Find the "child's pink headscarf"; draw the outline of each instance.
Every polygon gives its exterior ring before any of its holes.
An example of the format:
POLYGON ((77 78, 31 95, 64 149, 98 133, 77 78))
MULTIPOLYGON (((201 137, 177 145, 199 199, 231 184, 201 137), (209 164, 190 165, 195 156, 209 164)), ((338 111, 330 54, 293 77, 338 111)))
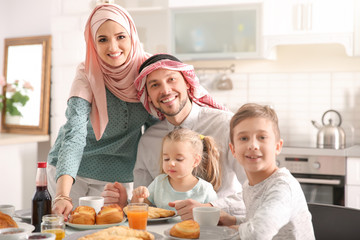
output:
POLYGON ((146 79, 147 75, 154 71, 158 69, 166 69, 180 72, 189 86, 188 95, 191 101, 203 107, 209 107, 223 110, 227 110, 225 107, 215 101, 209 94, 206 89, 201 86, 197 77, 194 70, 193 66, 183 63, 179 60, 173 56, 168 54, 156 54, 148 59, 141 65, 140 69, 141 71, 135 81, 135 86, 138 92, 138 97, 148 112, 154 116, 162 120, 165 116, 157 109, 155 107, 152 102, 148 102, 148 95, 146 87, 146 79))
POLYGON ((86 54, 86 62, 79 65, 76 76, 71 89, 70 97, 75 96, 81 97, 90 102, 92 106, 90 118, 95 135, 98 141, 104 132, 108 122, 108 117, 105 86, 110 91, 117 97, 122 100, 128 102, 140 102, 137 98, 137 92, 134 85, 134 81, 137 75, 138 68, 144 60, 150 56, 150 54, 145 53, 140 43, 135 25, 131 17, 126 10, 119 6, 114 4, 104 4, 96 7, 90 15, 85 28, 86 54), (95 36, 99 27, 107 20, 111 20, 116 22, 126 29, 131 39, 131 44, 132 48, 125 63, 120 66, 114 67, 105 63, 96 52, 95 43, 95 36))

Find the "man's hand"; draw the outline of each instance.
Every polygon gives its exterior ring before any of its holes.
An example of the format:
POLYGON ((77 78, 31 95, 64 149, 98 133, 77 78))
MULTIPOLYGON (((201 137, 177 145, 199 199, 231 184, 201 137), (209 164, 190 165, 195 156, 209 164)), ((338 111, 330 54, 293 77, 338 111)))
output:
POLYGON ((114 183, 107 183, 109 184, 105 185, 104 190, 101 194, 104 198, 104 204, 117 204, 122 208, 124 208, 127 204, 127 195, 126 188, 120 183, 116 182, 114 183))
POLYGON ((205 204, 202 204, 196 201, 191 199, 186 199, 188 200, 178 200, 173 202, 169 202, 168 206, 173 207, 176 209, 178 215, 180 215, 182 220, 186 220, 193 219, 193 215, 192 210, 194 207, 207 206, 209 207, 213 206, 209 203, 205 204))

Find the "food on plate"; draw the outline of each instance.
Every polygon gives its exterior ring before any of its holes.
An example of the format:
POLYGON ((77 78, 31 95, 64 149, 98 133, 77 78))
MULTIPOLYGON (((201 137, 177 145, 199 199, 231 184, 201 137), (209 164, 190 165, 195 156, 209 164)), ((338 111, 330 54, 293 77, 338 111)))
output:
POLYGON ((104 205, 96 216, 96 224, 100 225, 101 224, 109 224, 118 223, 122 221, 123 221, 124 215, 121 207, 117 204, 110 204, 112 205, 105 206, 104 205))
POLYGON ((18 226, 16 222, 12 219, 12 217, 7 214, 0 212, 0 228, 18 228, 18 226))
POLYGON ((129 240, 133 240, 137 239, 142 240, 153 240, 155 239, 154 235, 146 231, 132 229, 126 226, 115 226, 117 227, 112 227, 105 229, 99 231, 85 236, 78 239, 79 240, 100 240, 107 239, 120 240, 124 239, 129 240))
POLYGON ((77 224, 94 225, 95 223, 95 219, 96 213, 94 208, 87 206, 78 206, 75 210, 71 212, 69 220, 70 223, 77 224))
POLYGON ((190 239, 199 238, 200 234, 200 227, 198 223, 196 221, 192 220, 185 220, 187 221, 183 221, 176 224, 170 229, 170 235, 175 237, 182 238, 190 239))
MULTIPOLYGON (((150 206, 148 209, 148 219, 156 219, 161 218, 170 217, 175 215, 175 211, 165 209, 161 208, 153 207, 150 206)), ((127 206, 123 209, 125 213, 126 215, 127 213, 127 206)))

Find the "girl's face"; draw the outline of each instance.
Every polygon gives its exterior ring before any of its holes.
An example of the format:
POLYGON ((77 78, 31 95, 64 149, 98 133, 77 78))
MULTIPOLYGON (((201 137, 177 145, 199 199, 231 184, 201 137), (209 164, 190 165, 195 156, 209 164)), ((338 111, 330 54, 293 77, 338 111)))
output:
POLYGON ((112 66, 119 66, 123 64, 126 60, 131 50, 131 39, 126 30, 118 23, 111 20, 108 20, 101 25, 98 30, 95 37, 95 44, 96 50, 101 59, 106 63, 112 66))
POLYGON ((163 168, 164 172, 174 179, 178 179, 183 178, 188 176, 192 176, 192 172, 195 167, 200 163, 200 156, 195 154, 192 146, 189 142, 185 142, 173 141, 166 139, 163 145, 163 168))

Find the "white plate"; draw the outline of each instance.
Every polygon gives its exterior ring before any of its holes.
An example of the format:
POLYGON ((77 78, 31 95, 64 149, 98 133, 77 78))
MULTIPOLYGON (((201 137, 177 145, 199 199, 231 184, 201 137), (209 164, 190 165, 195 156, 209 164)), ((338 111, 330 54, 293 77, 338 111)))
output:
POLYGON ((31 220, 31 209, 25 209, 21 210, 16 210, 15 213, 15 217, 16 217, 27 220, 31 220))
POLYGON ((146 221, 150 222, 152 222, 165 221, 179 216, 177 215, 173 215, 175 216, 167 217, 159 218, 151 219, 147 218, 149 219, 146 221))
MULTIPOLYGON (((101 230, 88 230, 86 231, 78 232, 70 235, 64 238, 63 240, 75 240, 79 239, 79 238, 95 232, 99 231, 101 230)), ((161 235, 157 233, 149 231, 150 233, 154 235, 155 239, 156 240, 161 240, 165 238, 161 235)))
POLYGON ((33 225, 23 222, 16 222, 19 228, 23 228, 26 229, 26 232, 29 233, 33 232, 35 228, 33 225))
POLYGON ((121 222, 117 223, 109 224, 94 225, 76 224, 71 223, 67 222, 66 223, 67 226, 78 229, 83 230, 100 229, 104 229, 109 227, 116 226, 120 225, 126 221, 126 217, 124 217, 124 218, 121 222))
MULTIPOLYGON (((199 239, 205 239, 209 240, 216 239, 220 239, 225 240, 234 238, 238 233, 238 231, 234 229, 228 227, 212 226, 203 226, 201 227, 200 228, 200 235, 199 239)), ((170 235, 170 230, 171 228, 168 229, 164 231, 165 236, 171 239, 179 240, 183 240, 185 238, 180 238, 174 237, 170 235)))

